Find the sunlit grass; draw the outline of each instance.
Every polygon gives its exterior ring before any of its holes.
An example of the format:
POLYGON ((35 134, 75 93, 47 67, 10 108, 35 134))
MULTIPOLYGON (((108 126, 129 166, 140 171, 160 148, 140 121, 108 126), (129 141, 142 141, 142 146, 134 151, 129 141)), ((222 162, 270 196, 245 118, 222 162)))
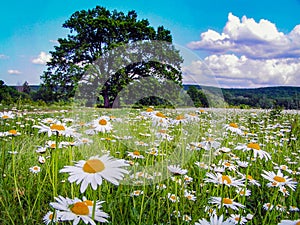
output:
MULTIPOLYGON (((0 224, 42 224, 46 213, 54 210, 50 205, 56 196, 103 201, 101 210, 110 215, 107 219, 109 224, 194 224, 203 218, 209 221, 211 215, 223 216, 226 220, 236 214, 245 219, 235 224, 258 224, 278 224, 282 219, 299 220, 299 212, 294 210, 300 207, 299 188, 293 189, 283 182, 288 179, 295 182, 299 182, 299 112, 282 112, 279 116, 270 111, 248 110, 198 109, 174 110, 158 110, 164 115, 147 113, 145 109, 123 109, 119 110, 87 109, 42 110, 29 108, 25 110, 12 110, 13 118, 0 118, 0 170, 1 174, 0 187, 0 224), (104 179, 102 184, 95 190, 89 185, 85 191, 81 193, 79 184, 68 182, 69 174, 58 172, 66 166, 72 166, 80 160, 87 160, 92 156, 107 154, 119 160, 125 160, 128 165, 125 169, 130 172, 117 186, 104 179), (108 116, 113 129, 107 132, 94 132, 93 122, 102 116, 108 116), (52 126, 59 131, 50 131, 51 136, 35 127, 41 123, 50 127, 57 122, 47 123, 42 120, 48 118, 61 122, 65 128, 52 126), (263 177, 264 171, 277 173, 278 169, 283 173, 282 177, 278 175, 273 183, 263 177), (74 135, 67 136, 61 132, 66 128, 74 129, 74 135), (215 182, 208 181, 208 172, 218 177, 215 182), (220 205, 212 204, 213 197, 223 199, 220 205), (177 165, 179 169, 176 173, 167 168, 171 165, 177 165), (34 166, 40 167, 40 171, 36 173, 29 171, 34 166), (241 186, 235 186, 234 179, 240 179, 241 186), (35 152, 41 147, 45 149, 44 153, 35 152), (239 203, 236 208, 232 207, 233 202, 239 203), (45 162, 40 160, 40 156, 44 157, 45 162), (247 192, 249 196, 242 195, 247 192)), ((107 125, 102 121, 99 126, 107 125)), ((73 224, 69 221, 61 224, 73 224)))

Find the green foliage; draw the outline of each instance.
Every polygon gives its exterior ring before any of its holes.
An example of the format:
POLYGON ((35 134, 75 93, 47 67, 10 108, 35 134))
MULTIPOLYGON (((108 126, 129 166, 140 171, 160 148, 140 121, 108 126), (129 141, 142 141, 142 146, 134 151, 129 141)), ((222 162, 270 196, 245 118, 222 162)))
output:
POLYGON ((209 105, 208 101, 205 95, 202 90, 200 90, 195 86, 189 86, 187 92, 188 96, 189 95, 193 102, 195 107, 208 107, 209 105))
MULTIPOLYGON (((161 26, 155 30, 146 19, 138 20, 137 15, 135 11, 130 11, 126 14, 116 11, 110 11, 102 7, 98 6, 96 8, 89 10, 76 11, 62 26, 70 30, 70 34, 65 38, 58 38, 59 46, 55 46, 55 51, 50 52, 52 57, 51 61, 47 64, 48 68, 41 77, 43 81, 42 87, 47 94, 41 97, 46 101, 51 101, 66 100, 74 96, 79 81, 87 71, 91 69, 90 65, 99 59, 104 58, 109 58, 108 53, 117 48, 126 44, 144 40, 157 40, 172 43, 172 38, 170 31, 161 26)), ((98 73, 102 87, 98 92, 103 96, 104 102, 104 107, 111 107, 119 91, 134 79, 139 79, 134 75, 147 76, 150 71, 154 69, 167 78, 175 81, 181 83, 180 63, 183 61, 175 49, 168 48, 165 52, 174 63, 171 68, 161 63, 144 61, 127 65, 126 68, 119 68, 115 70, 116 64, 124 59, 124 53, 116 56, 111 60, 102 63, 98 68, 98 73), (171 70, 171 75, 166 72, 171 70)), ((145 58, 150 57, 146 55, 145 58)))

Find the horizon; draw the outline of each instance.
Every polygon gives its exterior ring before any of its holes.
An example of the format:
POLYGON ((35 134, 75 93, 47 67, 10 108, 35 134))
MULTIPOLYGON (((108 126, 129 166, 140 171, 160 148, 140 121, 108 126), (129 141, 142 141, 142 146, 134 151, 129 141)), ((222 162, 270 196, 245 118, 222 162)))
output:
POLYGON ((139 19, 147 19, 152 27, 156 28, 161 25, 172 32, 173 42, 180 50, 185 61, 182 67, 184 84, 191 83, 198 85, 209 85, 213 84, 225 88, 254 88, 278 86, 300 86, 300 19, 299 15, 300 7, 300 0, 291 0, 288 5, 284 0, 273 1, 269 0, 262 1, 256 0, 249 1, 245 0, 207 1, 182 1, 178 0, 172 1, 153 1, 145 3, 129 0, 125 3, 114 0, 103 0, 100 5, 96 0, 85 2, 77 0, 61 7, 59 0, 54 0, 43 4, 36 0, 29 2, 17 2, 11 1, 3 3, 1 19, 6 22, 0 25, 3 31, 0 35, 0 80, 11 86, 22 84, 26 81, 32 85, 41 85, 40 76, 46 68, 45 64, 50 60, 49 51, 53 50, 58 38, 66 37, 69 32, 61 26, 75 11, 91 9, 99 5, 111 10, 115 9, 126 13, 130 10, 136 10, 139 19))

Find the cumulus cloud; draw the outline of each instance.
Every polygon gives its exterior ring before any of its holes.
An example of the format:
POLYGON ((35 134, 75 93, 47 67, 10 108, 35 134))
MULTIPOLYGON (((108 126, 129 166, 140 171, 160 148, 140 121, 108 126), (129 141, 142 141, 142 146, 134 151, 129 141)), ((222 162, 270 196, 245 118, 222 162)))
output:
POLYGON ((218 55, 214 54, 205 58, 204 60, 193 61, 190 65, 183 67, 183 71, 184 83, 196 83, 204 85, 212 85, 215 81, 223 87, 250 87, 273 86, 292 86, 300 84, 300 59, 292 58, 266 59, 253 59, 242 56, 239 57, 233 54, 218 55))
POLYGON ((262 19, 258 22, 251 18, 244 16, 240 19, 231 13, 229 13, 227 22, 221 34, 213 30, 208 30, 200 35, 200 40, 191 42, 188 45, 189 48, 199 50, 205 50, 214 54, 235 53, 240 55, 244 55, 249 58, 258 59, 283 58, 289 57, 292 58, 296 58, 300 57, 300 25, 295 26, 293 30, 289 33, 285 34, 277 29, 276 25, 268 20, 262 19))
POLYGON ((18 70, 15 70, 11 69, 7 71, 7 73, 13 75, 18 75, 22 73, 18 70))
POLYGON ((35 57, 32 61, 33 64, 37 64, 44 65, 48 62, 50 61, 51 57, 51 55, 46 53, 42 51, 36 59, 35 57))

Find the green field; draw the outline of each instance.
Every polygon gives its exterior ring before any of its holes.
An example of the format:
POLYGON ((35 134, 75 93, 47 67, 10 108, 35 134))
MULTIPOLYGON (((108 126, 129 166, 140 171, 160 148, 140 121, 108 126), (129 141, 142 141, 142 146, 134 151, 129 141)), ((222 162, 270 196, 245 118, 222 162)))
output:
POLYGON ((299 134, 300 124, 299 111, 212 109, 182 109, 178 110, 150 108, 146 109, 102 109, 80 108, 50 109, 29 107, 28 109, 6 108, 0 112, 0 170, 1 174, 0 187, 0 224, 99 224, 103 222, 110 224, 234 224, 278 224, 283 220, 290 220, 295 222, 281 224, 295 224, 299 221, 300 193, 298 185, 300 174, 300 145, 299 134), (210 219, 217 216, 219 221, 211 222, 210 219))

